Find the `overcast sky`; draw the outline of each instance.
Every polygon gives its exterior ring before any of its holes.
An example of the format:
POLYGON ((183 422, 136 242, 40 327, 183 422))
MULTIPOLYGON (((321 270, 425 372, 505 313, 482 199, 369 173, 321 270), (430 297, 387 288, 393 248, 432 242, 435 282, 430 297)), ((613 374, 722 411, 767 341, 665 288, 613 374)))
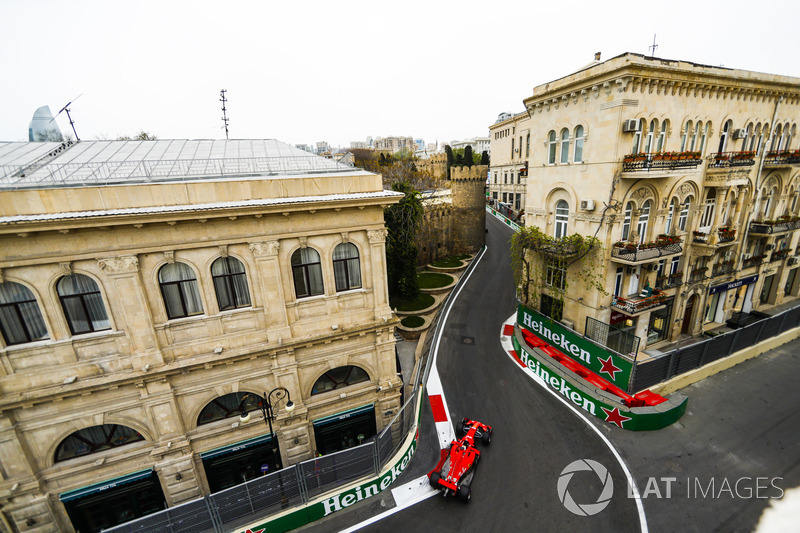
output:
MULTIPOLYGON (((70 112, 80 139, 115 138, 144 130, 161 138, 225 138, 219 90, 227 89, 230 138, 274 138, 293 144, 323 141, 342 147, 367 137, 406 136, 439 142, 488 135, 488 127, 502 111, 519 112, 534 86, 556 79, 590 62, 599 50, 604 60, 625 52, 648 54, 655 33, 659 57, 800 77, 798 34, 800 2, 670 0, 663 2, 604 1, 538 2, 409 0, 404 2, 287 0, 275 1, 83 1, 0 0, 1 100, 0 141, 27 141, 27 128, 36 108, 48 104, 54 115, 71 100, 70 112)), ((72 131, 63 113, 56 119, 63 132, 72 131)))

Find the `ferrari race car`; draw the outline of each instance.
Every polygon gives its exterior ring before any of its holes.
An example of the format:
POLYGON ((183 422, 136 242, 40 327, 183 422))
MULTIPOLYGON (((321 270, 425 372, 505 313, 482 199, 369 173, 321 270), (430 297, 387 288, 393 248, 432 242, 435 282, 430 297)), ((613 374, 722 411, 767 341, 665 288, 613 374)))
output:
POLYGON ((464 502, 468 502, 471 497, 471 485, 481 453, 476 447, 476 442, 481 442, 487 446, 491 441, 492 427, 479 422, 465 418, 457 425, 456 434, 462 436, 457 440, 452 441, 449 448, 442 449, 440 459, 435 468, 428 474, 430 485, 438 490, 443 490, 445 498, 450 492, 456 495, 464 502))

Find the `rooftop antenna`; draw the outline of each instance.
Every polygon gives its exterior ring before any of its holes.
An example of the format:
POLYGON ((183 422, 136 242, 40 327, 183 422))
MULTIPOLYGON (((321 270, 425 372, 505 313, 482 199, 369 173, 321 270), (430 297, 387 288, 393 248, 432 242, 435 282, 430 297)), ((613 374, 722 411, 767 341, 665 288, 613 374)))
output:
POLYGON ((658 47, 658 45, 656 43, 656 34, 654 34, 653 44, 652 45, 648 47, 651 51, 651 57, 655 57, 655 51, 658 47))
POLYGON ((220 92, 220 96, 221 96, 220 100, 222 103, 222 107, 223 115, 222 122, 223 120, 226 135, 226 139, 228 139, 228 126, 229 122, 226 113, 226 104, 227 100, 225 94, 227 92, 224 88, 220 92))
POLYGON ((70 113, 69 106, 82 95, 82 93, 75 97, 69 102, 55 115, 51 121, 54 121, 57 116, 62 112, 66 112, 69 122, 71 126, 76 139, 76 141, 80 141, 75 128, 74 122, 71 118, 70 113))

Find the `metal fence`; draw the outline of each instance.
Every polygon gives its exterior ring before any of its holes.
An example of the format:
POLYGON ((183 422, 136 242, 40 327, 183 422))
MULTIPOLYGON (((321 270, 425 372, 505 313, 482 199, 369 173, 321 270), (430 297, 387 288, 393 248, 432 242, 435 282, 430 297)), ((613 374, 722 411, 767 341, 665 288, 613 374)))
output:
MULTIPOLYGON (((410 382, 412 392, 401 409, 390 423, 376 436, 359 446, 299 463, 222 491, 139 518, 103 531, 117 533, 171 533, 206 532, 221 533, 242 527, 288 508, 304 504, 326 493, 371 475, 378 475, 389 459, 398 453, 407 435, 416 425, 417 401, 419 389, 428 378, 431 342, 442 326, 440 312, 435 319, 434 335, 428 335, 421 359, 410 382)), ((440 309, 446 309, 461 282, 451 291, 440 309)), ((460 279, 464 280, 478 262, 473 261, 460 279)))
POLYGON ((679 348, 653 359, 638 362, 630 386, 630 391, 640 391, 680 374, 690 371, 747 348, 767 339, 781 334, 800 325, 800 306, 740 328, 683 348, 679 348))
POLYGON ((633 354, 633 360, 638 352, 640 341, 640 337, 588 316, 587 315, 585 327, 585 337, 627 358, 631 358, 631 356, 622 354, 633 354))

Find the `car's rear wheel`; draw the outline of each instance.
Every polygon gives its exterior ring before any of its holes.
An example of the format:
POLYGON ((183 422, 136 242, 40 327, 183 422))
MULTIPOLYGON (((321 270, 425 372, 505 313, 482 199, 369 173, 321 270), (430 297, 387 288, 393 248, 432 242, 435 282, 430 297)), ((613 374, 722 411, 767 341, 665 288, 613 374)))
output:
POLYGON ((430 476, 429 482, 432 487, 436 489, 440 489, 439 481, 441 477, 441 476, 439 472, 433 472, 430 476))
POLYGON ((485 445, 486 445, 490 444, 492 435, 491 436, 491 431, 487 431, 482 433, 482 440, 485 445))
POLYGON ((465 503, 470 501, 471 497, 471 488, 465 485, 461 485, 458 489, 457 496, 465 503))

